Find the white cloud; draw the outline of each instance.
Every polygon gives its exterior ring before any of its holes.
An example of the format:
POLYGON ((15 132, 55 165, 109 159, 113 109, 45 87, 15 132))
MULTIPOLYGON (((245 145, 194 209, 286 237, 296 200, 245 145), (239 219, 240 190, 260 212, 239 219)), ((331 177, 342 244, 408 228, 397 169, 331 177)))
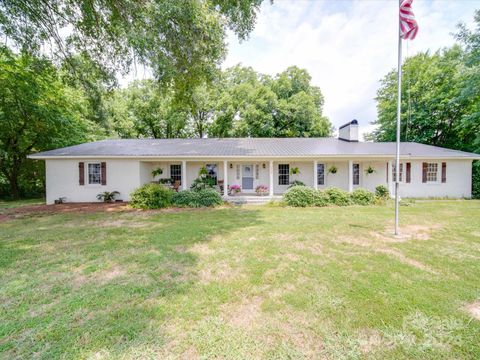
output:
MULTIPOLYGON (((229 54, 223 66, 227 67, 239 63, 253 68, 264 73, 274 74, 283 70, 293 64, 307 69, 312 76, 312 82, 320 87, 325 97, 325 113, 336 127, 354 118, 359 120, 362 133, 373 130, 369 123, 377 118, 374 99, 381 77, 397 66, 397 0, 349 1, 278 1, 272 5, 267 0, 262 6, 256 27, 248 41, 240 43, 233 34, 229 35, 229 54)), ((456 32, 456 24, 461 21, 471 25, 473 18, 473 10, 480 7, 480 3, 472 1, 422 1, 416 0, 413 6, 420 28, 417 38, 408 45, 408 55, 427 50, 434 51, 439 48, 451 45, 454 40, 450 33, 456 32)), ((404 55, 406 55, 407 46, 404 44, 404 55)))

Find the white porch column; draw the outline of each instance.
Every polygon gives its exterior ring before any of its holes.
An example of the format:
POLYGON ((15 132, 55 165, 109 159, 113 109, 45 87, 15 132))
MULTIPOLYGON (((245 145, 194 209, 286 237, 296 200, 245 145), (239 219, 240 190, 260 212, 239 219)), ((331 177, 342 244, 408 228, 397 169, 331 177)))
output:
POLYGON ((269 163, 269 195, 272 196, 274 195, 274 179, 273 172, 274 174, 273 164, 273 160, 270 160, 269 163))
POLYGON ((314 160, 313 165, 313 179, 314 189, 317 190, 318 188, 317 171, 317 160, 314 160))
POLYGON ((228 163, 225 159, 223 163, 223 168, 224 172, 223 177, 224 183, 223 196, 227 197, 228 195, 228 170, 227 165, 228 167, 228 163))
POLYGON ((348 165, 348 191, 351 192, 353 191, 353 161, 351 160, 349 160, 348 165))
POLYGON ((183 160, 182 163, 182 179, 181 183, 182 187, 182 190, 187 190, 187 173, 186 160, 183 160))

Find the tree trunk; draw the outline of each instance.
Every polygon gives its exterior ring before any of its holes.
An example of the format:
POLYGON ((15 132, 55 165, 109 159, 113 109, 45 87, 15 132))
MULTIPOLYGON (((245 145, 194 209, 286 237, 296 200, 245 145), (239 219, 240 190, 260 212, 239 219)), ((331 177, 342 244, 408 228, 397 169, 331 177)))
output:
POLYGON ((17 172, 12 172, 12 173, 9 179, 10 191, 11 195, 13 199, 18 200, 20 197, 18 181, 18 174, 15 173, 17 172))

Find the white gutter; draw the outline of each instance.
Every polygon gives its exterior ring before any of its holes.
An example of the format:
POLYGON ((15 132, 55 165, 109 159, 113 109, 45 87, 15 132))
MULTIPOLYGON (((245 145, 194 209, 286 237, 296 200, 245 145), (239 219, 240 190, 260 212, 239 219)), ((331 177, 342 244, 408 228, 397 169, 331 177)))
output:
MULTIPOLYGON (((391 159, 395 157, 395 154, 385 155, 356 154, 338 155, 321 155, 289 156, 282 155, 270 156, 265 155, 245 156, 230 155, 224 156, 202 155, 181 155, 161 156, 155 155, 143 156, 121 155, 64 155, 44 156, 32 154, 27 156, 27 158, 40 160, 63 159, 137 159, 141 160, 170 159, 187 159, 185 160, 194 159, 230 159, 241 160, 258 159, 262 160, 275 159, 305 160, 324 159, 363 159, 391 159)), ((467 160, 480 160, 480 155, 476 156, 425 156, 403 155, 402 154, 401 159, 412 159, 419 160, 440 159, 467 160)))

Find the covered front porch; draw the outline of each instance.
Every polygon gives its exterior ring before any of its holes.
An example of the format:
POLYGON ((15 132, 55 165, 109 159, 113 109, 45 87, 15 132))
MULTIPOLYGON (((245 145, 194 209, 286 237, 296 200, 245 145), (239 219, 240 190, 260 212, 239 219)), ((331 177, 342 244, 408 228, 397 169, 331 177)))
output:
POLYGON ((378 185, 385 185, 393 192, 392 164, 394 159, 385 161, 362 159, 325 159, 320 158, 311 160, 299 159, 237 159, 233 160, 223 159, 200 160, 196 159, 172 159, 146 160, 140 162, 141 183, 157 182, 171 185, 176 184, 178 190, 188 190, 199 175, 202 168, 213 180, 217 189, 224 197, 243 196, 255 196, 259 187, 267 188, 264 196, 272 197, 283 194, 292 183, 300 182, 307 186, 317 189, 323 189, 329 187, 336 187, 348 191, 361 187, 373 192, 378 185), (229 190, 233 188, 240 189, 239 194, 229 190))

